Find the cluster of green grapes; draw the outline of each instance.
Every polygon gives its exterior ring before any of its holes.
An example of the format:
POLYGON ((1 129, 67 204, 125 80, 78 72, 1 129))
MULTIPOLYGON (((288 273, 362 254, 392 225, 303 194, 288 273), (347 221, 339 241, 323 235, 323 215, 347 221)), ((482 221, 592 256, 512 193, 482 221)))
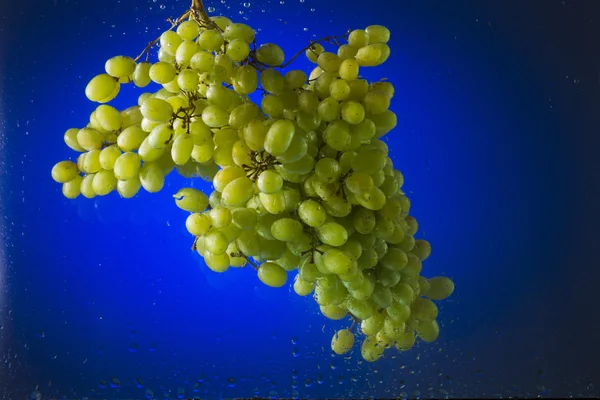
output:
POLYGON ((85 128, 68 130, 63 138, 70 148, 81 153, 76 161, 61 161, 53 167, 52 177, 62 184, 66 198, 104 196, 115 190, 124 198, 133 198, 142 186, 148 193, 161 191, 166 176, 175 168, 186 177, 197 175, 212 181, 215 190, 208 196, 194 188, 183 188, 174 195, 177 206, 190 213, 186 221, 187 230, 195 237, 194 247, 212 271, 223 272, 232 267, 254 266, 261 281, 270 287, 286 286, 289 272, 297 270, 292 289, 300 296, 313 295, 323 315, 334 320, 353 317, 352 327, 336 332, 330 345, 336 354, 345 354, 353 347, 356 323, 365 336, 360 351, 366 361, 378 360, 386 348, 410 349, 417 338, 430 343, 439 336, 438 309, 432 301, 444 299, 454 291, 452 280, 440 276, 428 280, 420 275, 423 261, 431 254, 428 241, 415 239, 418 223, 409 213, 411 203, 401 189, 405 178, 393 165, 386 143, 379 139, 396 126, 396 115, 388 109, 395 90, 390 82, 369 83, 359 75, 359 68, 380 65, 388 59, 390 31, 381 25, 355 30, 341 37, 314 42, 303 52, 316 66, 309 75, 300 70, 279 71, 286 66, 284 52, 277 44, 256 45, 254 29, 221 16, 211 18, 192 8, 160 36, 160 49, 155 64, 119 55, 106 61, 106 73, 94 77, 85 88, 89 100, 104 104, 116 97, 122 84, 131 83, 142 88, 153 82, 163 86, 156 92, 139 95, 138 105, 121 111, 105 104, 97 106, 85 128), (260 106, 248 97, 257 90, 262 91, 260 106), (326 51, 321 42, 339 46, 335 52, 326 51))

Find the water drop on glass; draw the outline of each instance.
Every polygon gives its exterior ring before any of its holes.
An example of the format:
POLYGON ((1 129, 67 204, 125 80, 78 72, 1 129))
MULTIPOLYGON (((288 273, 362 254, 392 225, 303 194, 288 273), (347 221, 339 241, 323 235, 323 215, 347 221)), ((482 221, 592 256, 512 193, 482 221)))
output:
POLYGON ((216 11, 215 7, 210 6, 209 8, 208 6, 208 11, 211 12, 211 13, 216 11))
POLYGON ((306 32, 307 30, 308 32, 308 28, 307 28, 302 29, 306 32))
POLYGON ((234 388, 236 385, 236 379, 233 377, 231 377, 227 379, 228 383, 228 385, 230 388, 234 388))
POLYGON ((309 11, 314 12, 315 10, 315 8, 311 8, 311 10, 309 11))
POLYGON ((243 5, 245 8, 249 8, 251 5, 251 3, 250 2, 247 2, 243 3, 243 5))
POLYGON ((166 8, 165 5, 162 4, 158 7, 163 10, 166 8))
POLYGON ((291 340, 292 344, 297 344, 298 340, 297 337, 293 336, 291 340))

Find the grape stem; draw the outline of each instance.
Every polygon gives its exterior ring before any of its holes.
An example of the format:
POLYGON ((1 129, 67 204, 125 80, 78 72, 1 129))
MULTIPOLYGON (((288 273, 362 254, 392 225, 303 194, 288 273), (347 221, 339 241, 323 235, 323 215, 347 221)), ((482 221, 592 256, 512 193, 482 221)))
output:
POLYGON ((289 60, 285 63, 279 66, 279 68, 284 68, 288 66, 297 58, 303 54, 308 50, 314 51, 313 45, 318 43, 327 42, 336 44, 340 46, 338 39, 347 39, 350 33, 349 30, 346 34, 342 35, 324 37, 315 41, 311 41, 309 45, 304 48, 297 53, 289 60))
MULTIPOLYGON (((146 55, 146 61, 148 61, 149 53, 150 49, 161 40, 159 36, 158 38, 149 43, 146 47, 134 60, 136 63, 145 53, 146 55)), ((171 30, 178 25, 187 17, 188 17, 191 11, 189 10, 188 10, 177 18, 177 19, 173 21, 170 17, 166 21, 170 23, 171 23, 171 27, 167 30, 171 30)))

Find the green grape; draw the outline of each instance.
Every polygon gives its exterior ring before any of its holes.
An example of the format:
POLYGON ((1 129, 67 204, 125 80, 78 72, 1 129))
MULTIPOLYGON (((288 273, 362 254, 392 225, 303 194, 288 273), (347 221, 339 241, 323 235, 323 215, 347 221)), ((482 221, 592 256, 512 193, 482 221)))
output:
POLYGON ((352 101, 347 101, 342 104, 341 111, 341 115, 343 120, 348 123, 354 125, 361 123, 365 117, 365 109, 360 103, 352 101))
POLYGON ((134 125, 138 125, 139 126, 143 118, 139 106, 133 106, 128 108, 127 108, 120 113, 122 117, 122 128, 125 129, 134 125))
POLYGON ((175 56, 177 48, 183 41, 182 37, 173 31, 165 31, 160 37, 160 46, 164 51, 173 56, 175 56))
POLYGON ((197 236, 203 236, 207 234, 212 226, 212 220, 207 214, 203 213, 193 213, 188 216, 185 223, 187 231, 191 234, 197 236))
POLYGON ((312 293, 315 287, 316 286, 312 283, 307 282, 303 280, 298 276, 296 276, 293 286, 295 293, 299 295, 300 296, 307 296, 312 293))
POLYGON ((137 64, 133 73, 133 81, 136 86, 140 88, 146 87, 151 81, 149 73, 151 67, 151 63, 147 62, 141 62, 137 64))
POLYGON ((245 171, 240 167, 235 165, 231 165, 223 168, 218 171, 213 180, 213 185, 216 191, 222 192, 227 185, 234 180, 238 178, 243 177, 246 175, 245 171))
POLYGON ((198 23, 192 20, 184 21, 177 27, 176 33, 183 39, 186 40, 194 40, 199 34, 199 29, 198 23))
POLYGON ((253 230, 257 224, 258 220, 257 212, 249 208, 237 208, 232 211, 232 222, 239 226, 243 230, 253 230))
POLYGON ((253 120, 247 124, 242 133, 245 141, 249 148, 254 151, 262 151, 264 148, 264 144, 267 134, 269 128, 262 123, 261 121, 257 120, 253 120))
POLYGON ((400 333, 396 340, 395 346, 397 350, 404 351, 411 349, 414 345, 415 343, 415 336, 414 331, 410 330, 408 330, 400 333))
POLYGON ((397 117, 392 111, 388 110, 383 113, 375 115, 370 115, 369 117, 375 124, 376 128, 376 132, 375 137, 377 138, 381 137, 393 129, 397 124, 397 117))
POLYGON ((205 51, 199 51, 194 54, 190 60, 190 67, 194 70, 200 73, 210 72, 214 66, 215 57, 212 53, 205 51))
POLYGON ((287 150, 276 158, 283 163, 291 163, 296 162, 303 158, 307 153, 308 149, 308 145, 304 135, 300 132, 294 135, 290 144, 287 150))
POLYGON ((449 297, 454 291, 454 285, 453 281, 446 277, 439 276, 429 279, 430 286, 426 293, 427 297, 433 300, 443 300, 449 297))
POLYGON ((94 114, 96 119, 102 128, 107 131, 115 131, 120 129, 122 125, 122 117, 119 111, 113 107, 106 105, 99 105, 96 109, 94 114))
POLYGON ((138 154, 130 152, 126 152, 119 156, 115 161, 113 169, 116 177, 120 180, 125 180, 130 179, 139 173, 140 167, 140 158, 138 154))
POLYGON ((371 92, 366 94, 362 101, 365 111, 370 114, 381 114, 387 111, 390 105, 390 99, 385 93, 381 92, 371 92))
POLYGON ((385 318, 384 325, 382 331, 384 335, 395 341, 401 337, 405 331, 406 326, 404 321, 395 321, 389 318, 385 318))
POLYGON ((393 343, 393 339, 388 336, 382 330, 375 335, 375 336, 378 346, 382 347, 384 349, 390 348, 393 343))
POLYGON ((116 146, 112 145, 112 146, 107 147, 102 150, 99 155, 99 162, 102 169, 109 170, 114 169, 114 165, 117 159, 122 153, 120 149, 116 146))
POLYGON ((368 33, 364 30, 360 29, 356 29, 349 33, 348 42, 351 46, 359 48, 363 47, 369 44, 369 37, 368 33))
POLYGON ((205 124, 209 127, 214 128, 221 127, 227 125, 229 118, 229 114, 226 109, 212 105, 207 106, 202 113, 202 119, 205 124))
POLYGON ((365 335, 370 336, 377 334, 383 327, 385 319, 385 315, 379 312, 375 312, 373 315, 368 318, 361 321, 361 330, 365 335))
POLYGON ((347 82, 350 85, 351 91, 349 98, 349 100, 356 101, 361 101, 368 92, 369 88, 368 82, 363 79, 358 79, 347 82))
POLYGON ((331 304, 323 306, 320 306, 320 310, 323 315, 328 318, 332 320, 340 320, 346 317, 348 312, 347 311, 347 310, 339 306, 331 304))
POLYGON ((191 40, 184 40, 177 49, 175 56, 176 62, 181 66, 186 66, 190 65, 191 59, 196 52, 200 51, 198 44, 191 40))
POLYGON ((199 190, 191 188, 181 188, 173 197, 175 198, 176 204, 178 207, 186 211, 193 212, 201 212, 205 210, 209 202, 207 196, 199 190))
POLYGON ((262 98, 261 107, 266 115, 272 118, 282 118, 284 109, 283 103, 279 97, 274 95, 267 95, 262 98))
POLYGON ((92 180, 92 188, 97 195, 103 196, 108 194, 116 188, 117 180, 112 170, 101 170, 95 174, 92 180))
POLYGON ((321 159, 316 163, 314 168, 315 174, 320 181, 326 182, 330 182, 337 181, 341 174, 341 169, 338 162, 332 158, 325 157, 321 159))
POLYGON ((175 63, 175 56, 170 54, 166 52, 164 48, 160 48, 158 52, 158 60, 161 62, 169 63, 170 64, 175 63))
POLYGON ((318 65, 323 71, 333 73, 337 73, 341 64, 342 60, 336 54, 329 52, 323 52, 318 56, 317 61, 318 65))
POLYGON ((85 150, 84 148, 80 146, 77 140, 77 135, 80 129, 75 128, 71 128, 66 131, 64 135, 64 140, 68 147, 75 151, 80 152, 84 152, 85 150))
POLYGON ((179 165, 183 165, 187 163, 191 156, 194 146, 194 141, 191 135, 183 134, 179 134, 175 139, 172 146, 171 151, 171 155, 173 160, 175 164, 179 165))
POLYGON ((145 138, 139 148, 138 154, 143 162, 152 162, 158 160, 162 156, 165 151, 165 148, 157 149, 153 148, 149 143, 148 138, 145 138))
POLYGON ((418 321, 416 325, 415 329, 419 337, 424 341, 428 343, 434 342, 439 336, 439 326, 436 320, 431 321, 418 321))
POLYGON ((345 228, 341 225, 335 222, 327 222, 318 228, 318 236, 321 241, 326 244, 337 247, 342 245, 346 242, 348 238, 348 234, 345 228))
POLYGON ((406 234, 412 236, 413 236, 417 233, 418 229, 418 224, 417 220, 413 217, 412 216, 408 216, 405 220, 408 224, 406 234))
POLYGON ((290 218, 282 218, 277 220, 272 224, 271 229, 272 236, 276 239, 282 241, 290 241, 294 240, 294 238, 302 233, 302 224, 298 221, 294 219, 290 218))
POLYGON ((411 314, 411 309, 408 305, 397 303, 399 302, 394 302, 386 308, 387 313, 389 318, 397 322, 407 321, 411 314))
POLYGON ((344 329, 336 332, 332 340, 331 347, 334 352, 339 355, 344 354, 350 351, 354 344, 354 336, 352 332, 348 329, 344 329))
POLYGON ((234 108, 230 114, 229 119, 229 126, 233 129, 240 130, 253 120, 259 117, 261 111, 259 107, 253 103, 244 103, 234 108))
POLYGON ((381 50, 377 47, 373 45, 366 45, 368 46, 360 47, 356 55, 356 59, 360 66, 376 66, 381 55, 381 50))
POLYGON ((337 53, 338 56, 341 60, 354 59, 355 56, 358 50, 359 49, 348 44, 346 44, 339 47, 337 53))
POLYGON ((240 62, 244 60, 248 56, 250 52, 250 48, 248 43, 243 40, 239 39, 235 39, 227 43, 226 49, 226 53, 232 60, 236 62, 240 62))
POLYGON ((406 266, 407 267, 402 270, 402 274, 405 276, 414 278, 418 277, 422 269, 422 263, 420 259, 415 255, 411 253, 407 253, 408 260, 406 266))
POLYGON ((376 224, 376 219, 374 213, 370 210, 366 209, 362 207, 356 207, 353 213, 352 220, 355 228, 359 233, 364 234, 368 234, 374 231, 376 224))
POLYGON ((266 151, 275 156, 282 154, 287 150, 290 145, 295 132, 295 128, 292 122, 285 120, 278 120, 269 128, 264 141, 264 147, 266 151))
POLYGON ((352 267, 352 261, 347 254, 340 250, 334 249, 330 249, 325 252, 322 257, 325 268, 332 273, 337 274, 345 274, 349 272, 352 267))
POLYGON ((199 78, 198 74, 193 70, 188 69, 181 71, 177 78, 178 85, 183 91, 188 92, 192 92, 197 90, 199 83, 199 78))
POLYGON ((374 362, 378 360, 382 356, 384 351, 384 347, 380 346, 375 336, 368 336, 363 342, 361 346, 361 355, 365 361, 370 362, 374 362))
POLYGON ((334 150, 339 151, 344 151, 348 150, 351 141, 351 137, 349 128, 348 124, 344 121, 334 121, 327 127, 323 134, 323 140, 328 146, 334 150))
POLYGON ((258 272, 258 277, 265 285, 276 288, 284 286, 287 280, 287 273, 282 267, 275 263, 269 262, 265 262, 259 267, 258 272))
POLYGON ((103 143, 103 135, 95 129, 87 128, 82 128, 77 133, 77 142, 81 148, 89 151, 101 148, 103 143))
POLYGON ((337 80, 337 74, 325 72, 318 76, 318 77, 314 83, 314 89, 319 99, 324 99, 330 96, 330 89, 333 82, 337 80))
MULTIPOLYGON (((348 81, 352 81, 358 78, 359 70, 359 64, 357 60, 351 58, 349 59, 344 59, 340 65, 339 72, 340 77, 344 80, 348 81)), ((349 86, 350 89, 350 85, 349 86)))
POLYGON ((214 254, 209 252, 205 255, 204 260, 208 268, 215 272, 221 273, 226 271, 229 267, 230 259, 228 255, 224 253, 220 254, 214 254))
POLYGON ((317 228, 321 227, 325 223, 327 215, 324 208, 318 202, 314 200, 309 199, 300 203, 298 210, 298 214, 301 220, 310 227, 317 228))
POLYGON ((278 45, 270 43, 261 45, 256 52, 256 58, 259 62, 268 66, 279 66, 283 64, 285 57, 283 50, 278 45))
POLYGON ((145 138, 149 135, 144 131, 137 125, 133 125, 126 128, 121 132, 117 138, 117 145, 122 151, 129 152, 139 149, 145 138))
MULTIPOLYGON (((128 180, 123 181, 119 180, 116 188, 121 197, 126 198, 133 198, 138 192, 141 187, 141 183, 138 175, 128 180)), ((145 167, 143 165, 142 169, 145 167)))
MULTIPOLYGON (((352 206, 347 200, 340 196, 338 196, 331 199, 325 200, 322 203, 328 215, 340 218, 345 217, 351 213, 352 206)), ((353 230, 353 227, 345 226, 347 232, 351 227, 353 230)))
POLYGON ((392 287, 392 295, 395 301, 401 304, 405 305, 410 306, 416 297, 414 291, 411 286, 403 282, 401 282, 392 287))
POLYGON ((261 238, 259 245, 260 248, 259 257, 263 259, 278 259, 284 256, 287 250, 285 243, 277 240, 270 240, 261 238))
POLYGON ((341 107, 337 100, 332 97, 328 97, 320 102, 318 106, 318 114, 320 118, 324 121, 329 122, 335 121, 335 120, 340 118, 341 112, 341 107))
POLYGON ((300 267, 299 271, 299 275, 304 281, 312 283, 316 282, 322 275, 314 263, 310 263, 306 262, 300 267))
POLYGON ((166 122, 172 117, 173 111, 171 104, 164 100, 156 98, 148 98, 141 106, 140 110, 144 118, 146 118, 152 121, 161 122, 166 122))
POLYGON ((249 65, 245 65, 237 68, 235 74, 232 78, 233 86, 236 92, 245 95, 253 93, 257 89, 258 85, 258 74, 255 68, 249 65))
MULTIPOLYGON (((387 268, 377 268, 377 279, 383 286, 388 287, 394 287, 400 282, 401 274, 397 271, 387 268)), ((374 259, 362 260, 364 262, 369 264, 369 268, 375 267, 377 264, 377 254, 373 249, 369 250, 369 257, 375 257, 374 259)))
POLYGON ((318 109, 319 101, 315 93, 311 91, 302 91, 298 96, 298 103, 300 111, 310 115, 311 114, 316 114, 318 109))
POLYGON ((160 191, 164 185, 164 173, 161 167, 156 163, 144 163, 141 168, 139 174, 139 179, 142 187, 147 191, 151 193, 155 193, 160 191))
POLYGON ((377 306, 379 308, 386 308, 392 304, 393 300, 392 294, 391 290, 380 283, 376 283, 371 297, 373 301, 377 306))
POLYGON ((299 89, 303 87, 307 80, 307 76, 305 72, 301 70, 291 70, 285 74, 284 78, 286 86, 290 89, 299 89))
POLYGON ((69 199, 74 199, 78 197, 81 193, 81 185, 83 178, 78 174, 75 178, 69 181, 62 184, 62 192, 65 197, 69 199))
POLYGON ((210 51, 218 51, 224 43, 224 39, 222 34, 218 31, 214 30, 204 30, 200 35, 197 42, 203 50, 210 51))
POLYGON ((438 309, 436 305, 430 300, 422 297, 418 297, 412 302, 411 307, 411 315, 415 315, 413 316, 420 321, 432 321, 436 319, 438 315, 438 309))
POLYGON ((210 217, 213 226, 218 229, 224 228, 230 224, 232 220, 232 216, 230 210, 227 208, 222 206, 218 206, 211 209, 208 213, 210 217))
POLYGON ((374 302, 366 301, 362 301, 351 297, 347 300, 346 305, 350 313, 356 317, 362 320, 370 318, 374 314, 375 310, 374 302))
POLYGON ((254 194, 255 190, 255 185, 253 181, 248 178, 244 176, 245 177, 240 177, 233 180, 224 187, 222 194, 222 201, 226 204, 230 206, 241 206, 245 204, 254 194))
POLYGON ((379 25, 372 25, 366 28, 366 32, 368 36, 368 41, 370 44, 379 43, 387 43, 390 38, 390 31, 386 27, 379 25))
POLYGON ((80 187, 81 194, 85 197, 89 199, 96 197, 97 195, 94 191, 92 186, 93 182, 93 179, 95 174, 87 174, 87 175, 83 177, 80 187))
POLYGON ((430 256, 431 252, 431 246, 429 242, 428 241, 419 239, 415 241, 415 247, 412 251, 412 253, 416 255, 421 261, 424 261, 430 256))
POLYGON ((166 84, 174 80, 177 72, 173 64, 168 62, 160 61, 151 66, 149 71, 149 75, 152 81, 159 84, 166 84))
POLYGON ((252 43, 255 37, 255 33, 253 29, 249 26, 245 24, 239 23, 230 23, 224 30, 224 36, 227 41, 232 41, 237 39, 249 44, 252 43))
POLYGON ((306 50, 305 54, 310 61, 314 63, 317 63, 318 57, 324 51, 324 47, 320 44, 318 43, 314 43, 306 50))
POLYGON ((261 172, 257 180, 257 184, 258 188, 261 192, 269 194, 276 193, 280 191, 283 185, 283 180, 280 174, 272 170, 266 170, 261 172))
POLYGON ((77 177, 79 173, 79 168, 78 170, 77 164, 71 161, 62 161, 54 165, 51 173, 52 177, 56 182, 61 183, 65 183, 71 181, 77 177))
POLYGON ((101 74, 94 77, 87 85, 85 91, 86 97, 91 101, 105 103, 113 99, 119 93, 120 85, 114 78, 107 74, 101 74))
POLYGON ((349 96, 351 91, 350 86, 344 79, 335 79, 330 85, 329 90, 331 97, 338 101, 346 100, 349 96))
POLYGON ((272 69, 267 69, 263 71, 262 70, 260 78, 261 85, 267 92, 275 94, 279 94, 284 91, 285 81, 284 77, 279 71, 272 69))
POLYGON ((380 260, 381 265, 387 268, 395 270, 400 271, 406 267, 408 262, 408 257, 406 253, 399 249, 394 247, 390 247, 387 252, 385 256, 380 260))
POLYGON ((205 235, 204 240, 206 250, 215 255, 224 254, 229 244, 229 242, 227 238, 222 232, 213 230, 205 235))
POLYGON ((120 78, 127 77, 133 74, 135 69, 136 65, 135 61, 131 58, 126 56, 116 56, 109 59, 105 64, 105 69, 107 73, 111 76, 116 78, 120 78))

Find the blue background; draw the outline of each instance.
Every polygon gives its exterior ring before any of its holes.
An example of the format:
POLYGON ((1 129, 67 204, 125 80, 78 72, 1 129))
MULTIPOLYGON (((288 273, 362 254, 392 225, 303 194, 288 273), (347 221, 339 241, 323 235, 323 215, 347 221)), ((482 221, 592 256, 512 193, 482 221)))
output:
MULTIPOLYGON (((75 155, 61 141, 65 129, 84 126, 95 106, 86 100, 83 91, 89 78, 102 71, 105 60, 117 54, 136 55, 168 25, 163 20, 182 14, 189 1, 113 1, 26 0, 0 4, 0 184, 0 397, 23 398, 36 389, 48 398, 141 398, 152 393, 157 398, 259 396, 343 397, 348 396, 590 396, 597 395, 600 320, 596 304, 600 280, 598 252, 598 175, 600 11, 594 1, 433 1, 251 0, 249 8, 237 1, 206 1, 219 13, 259 29, 258 41, 279 43, 290 55, 313 39, 373 24, 384 24, 392 30, 392 55, 384 66, 367 72, 369 79, 387 78, 397 87, 392 106, 399 118, 398 127, 386 137, 396 167, 403 172, 420 230, 435 249, 422 270, 425 276, 449 275, 458 287, 452 298, 440 304, 442 333, 438 342, 387 356, 376 364, 361 363, 357 350, 351 357, 332 357, 329 346, 332 333, 349 322, 330 322, 320 315, 313 299, 300 298, 287 288, 276 290, 262 286, 251 269, 212 274, 190 248, 192 241, 184 226, 185 214, 174 206, 171 195, 184 185, 210 191, 210 185, 198 180, 191 182, 172 174, 162 192, 125 201, 114 194, 102 199, 66 201, 48 173, 55 162, 75 155)), ((142 90, 127 86, 112 104, 122 109, 134 103, 142 90)), ((306 70, 310 64, 302 57, 292 66, 306 70)))

